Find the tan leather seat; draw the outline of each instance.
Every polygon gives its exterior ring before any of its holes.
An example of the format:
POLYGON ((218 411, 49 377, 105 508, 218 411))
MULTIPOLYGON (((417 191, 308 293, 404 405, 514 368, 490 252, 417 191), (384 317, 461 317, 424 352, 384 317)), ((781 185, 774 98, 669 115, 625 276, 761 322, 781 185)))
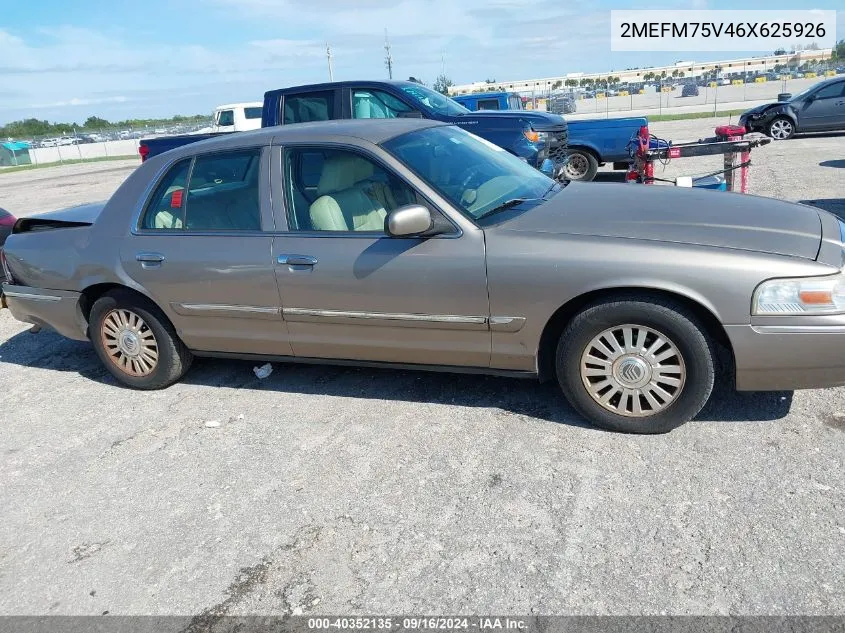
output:
POLYGON ((331 231, 382 231, 387 213, 386 207, 391 209, 395 206, 389 189, 371 180, 374 173, 374 165, 365 159, 349 154, 341 154, 328 159, 324 164, 317 190, 318 198, 311 204, 309 212, 313 229, 331 231))

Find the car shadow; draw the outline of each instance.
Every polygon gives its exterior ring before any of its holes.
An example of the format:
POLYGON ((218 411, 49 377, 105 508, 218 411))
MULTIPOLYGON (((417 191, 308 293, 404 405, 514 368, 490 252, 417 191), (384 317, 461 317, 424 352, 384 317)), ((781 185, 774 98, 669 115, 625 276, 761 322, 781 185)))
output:
POLYGON ((820 162, 819 165, 823 167, 840 168, 845 168, 845 159, 836 159, 832 160, 828 160, 820 162))
MULTIPOLYGON (((578 427, 593 428, 570 407, 553 381, 541 385, 538 381, 469 374, 450 374, 419 371, 273 362, 274 372, 265 379, 258 379, 252 371, 257 362, 198 358, 181 383, 195 385, 377 400, 386 400, 497 409, 507 415, 517 415, 578 427)), ((22 332, 0 344, 0 362, 55 371, 73 372, 100 383, 122 388, 100 362, 90 344, 67 339, 51 331, 44 330, 36 334, 22 332)), ((769 421, 781 419, 790 412, 792 392, 735 392, 730 377, 724 377, 715 385, 713 396, 696 419, 722 422, 769 421)))
POLYGON ((833 198, 829 199, 817 199, 799 200, 800 203, 817 207, 827 211, 839 217, 840 219, 845 220, 845 198, 833 198))

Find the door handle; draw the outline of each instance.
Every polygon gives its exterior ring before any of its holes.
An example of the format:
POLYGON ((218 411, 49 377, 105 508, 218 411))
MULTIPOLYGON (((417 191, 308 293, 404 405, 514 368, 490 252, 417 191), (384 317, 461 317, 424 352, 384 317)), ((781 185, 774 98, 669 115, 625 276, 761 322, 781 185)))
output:
POLYGON ((159 253, 149 252, 141 252, 136 254, 136 260, 141 263, 143 268, 147 268, 160 266, 165 259, 165 256, 159 253))
POLYGON ((303 255, 288 255, 284 254, 278 256, 277 261, 280 264, 286 264, 290 266, 312 266, 316 265, 318 261, 316 257, 303 255))

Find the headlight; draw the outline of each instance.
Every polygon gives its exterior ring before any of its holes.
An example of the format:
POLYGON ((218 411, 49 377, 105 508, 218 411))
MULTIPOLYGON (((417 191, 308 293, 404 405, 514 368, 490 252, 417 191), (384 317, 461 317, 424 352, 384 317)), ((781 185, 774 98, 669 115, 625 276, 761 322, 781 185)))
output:
POLYGON ((526 139, 533 143, 544 142, 549 137, 548 133, 544 132, 538 132, 533 130, 529 128, 524 130, 523 133, 526 139))
POLYGON ((832 314, 845 312, 845 275, 841 273, 832 276, 769 280, 759 285, 754 294, 752 311, 754 315, 777 315, 832 314))

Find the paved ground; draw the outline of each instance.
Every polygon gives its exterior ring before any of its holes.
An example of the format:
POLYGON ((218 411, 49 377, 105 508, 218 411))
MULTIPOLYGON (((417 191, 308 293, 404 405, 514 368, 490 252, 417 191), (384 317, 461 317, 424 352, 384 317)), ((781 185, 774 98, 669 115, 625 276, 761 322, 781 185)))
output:
MULTIPOLYGON (((161 392, 141 393, 118 388, 99 365, 90 347, 44 332, 33 336, 3 310, 0 321, 0 614, 203 614, 207 618, 244 613, 462 612, 604 614, 839 614, 845 613, 845 389, 739 395, 723 383, 699 419, 665 436, 632 438, 585 427, 552 386, 513 380, 403 372, 277 365, 268 380, 256 379, 248 362, 203 361, 179 384, 161 392)), ((754 158, 753 188, 791 199, 842 199, 844 138, 833 136, 776 144, 754 158)), ((100 165, 87 171, 49 170, 0 176, 0 204, 17 213, 103 198, 127 175, 100 165)), ((655 126, 656 133, 688 138, 708 135, 709 121, 655 126)))

